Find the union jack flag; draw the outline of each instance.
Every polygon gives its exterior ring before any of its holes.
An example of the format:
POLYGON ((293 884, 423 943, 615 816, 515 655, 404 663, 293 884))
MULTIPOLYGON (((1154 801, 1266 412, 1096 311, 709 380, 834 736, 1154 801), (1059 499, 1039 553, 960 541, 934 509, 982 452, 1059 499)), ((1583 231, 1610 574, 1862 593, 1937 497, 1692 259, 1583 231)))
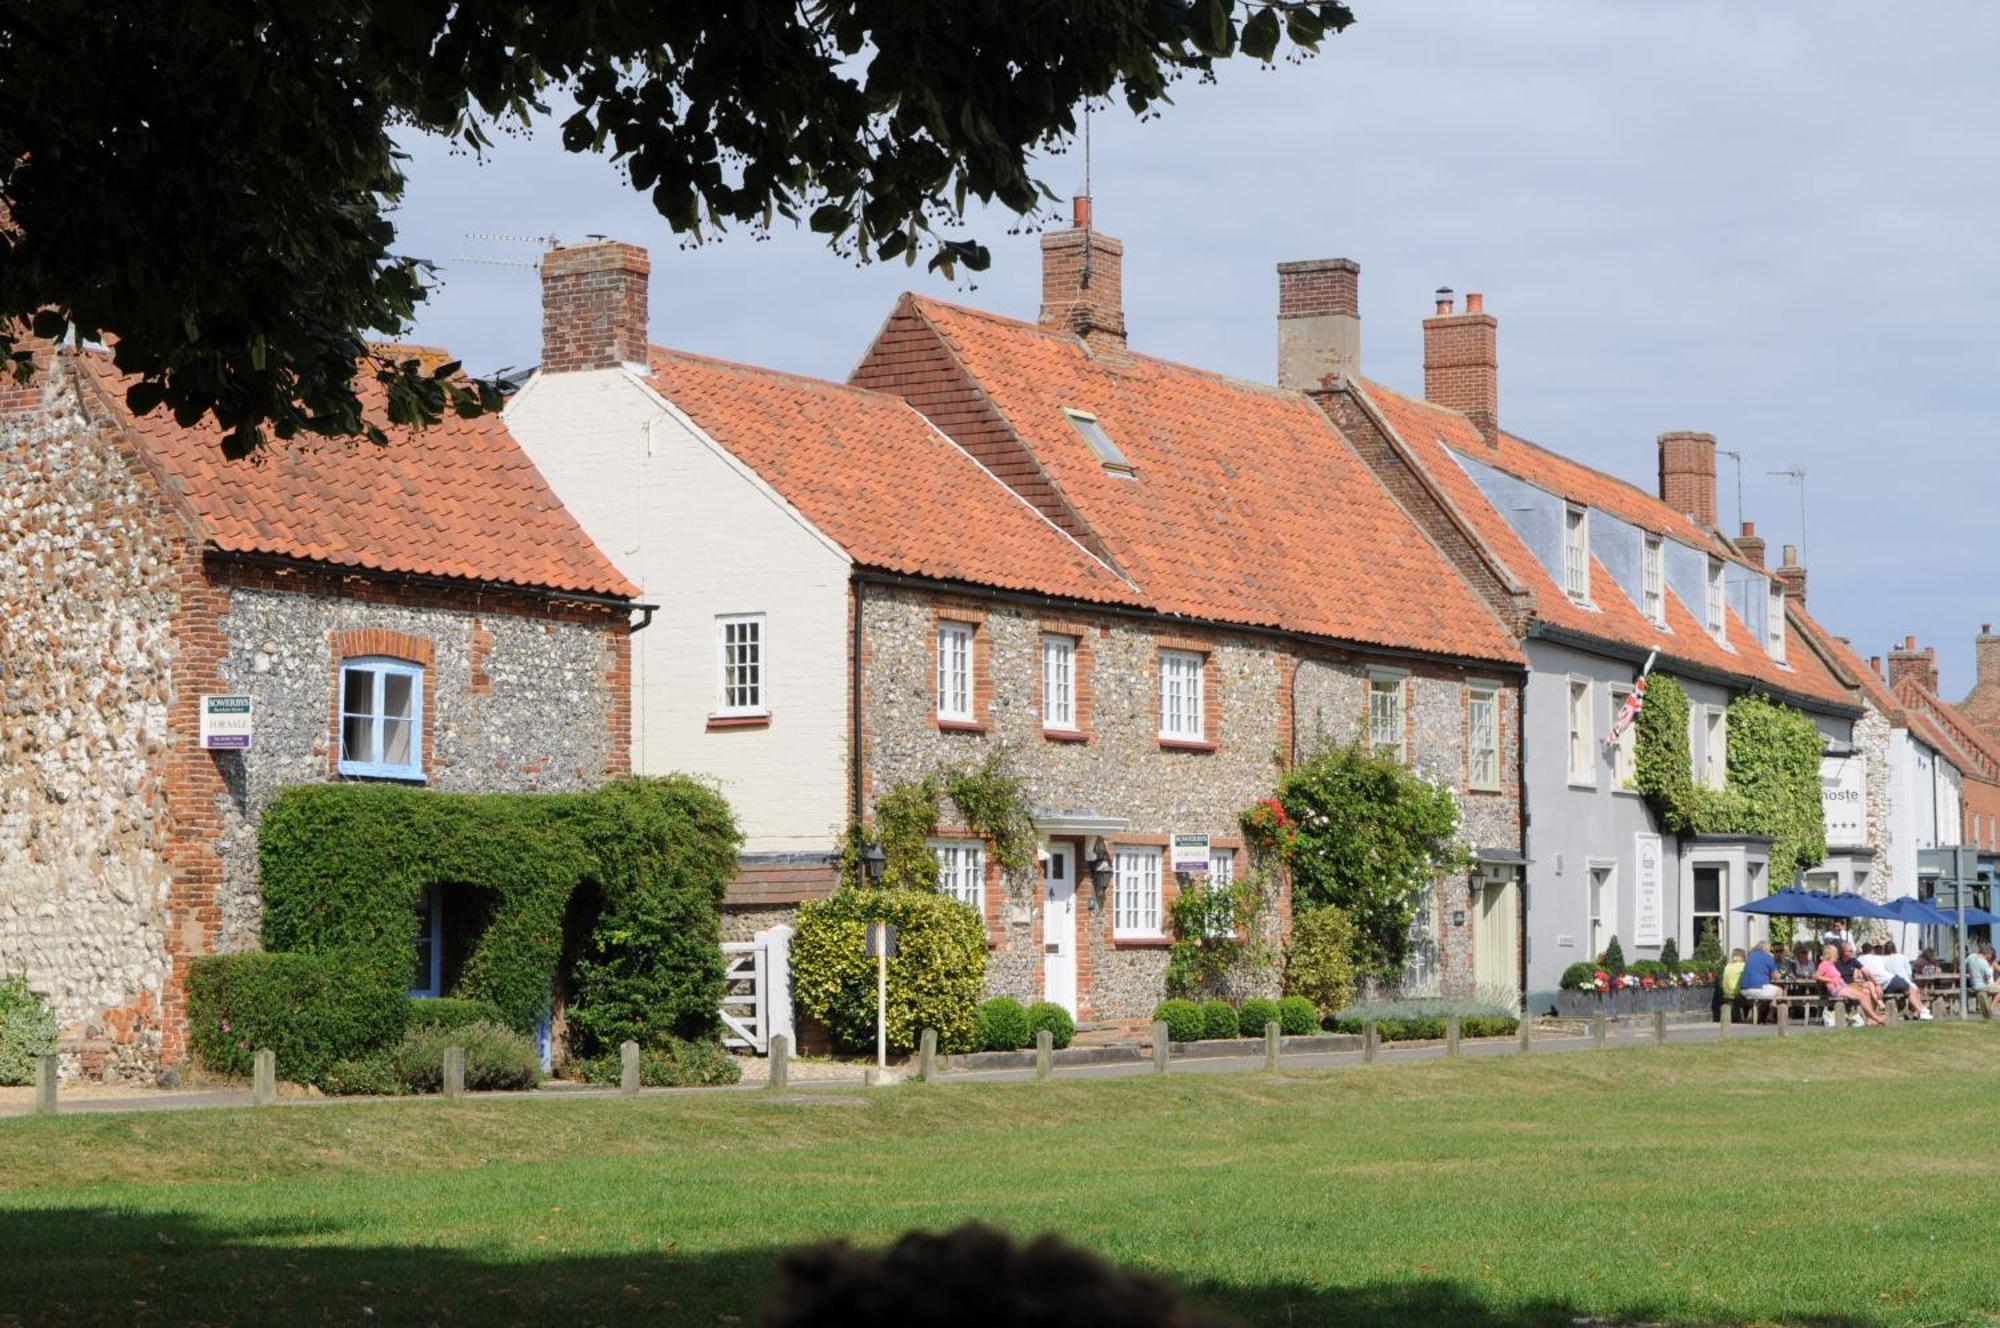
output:
POLYGON ((1650 653, 1631 692, 1610 726, 1606 741, 1606 746, 1613 746, 1618 742, 1624 731, 1633 724, 1642 711, 1649 676, 1657 657, 1657 650, 1650 653))

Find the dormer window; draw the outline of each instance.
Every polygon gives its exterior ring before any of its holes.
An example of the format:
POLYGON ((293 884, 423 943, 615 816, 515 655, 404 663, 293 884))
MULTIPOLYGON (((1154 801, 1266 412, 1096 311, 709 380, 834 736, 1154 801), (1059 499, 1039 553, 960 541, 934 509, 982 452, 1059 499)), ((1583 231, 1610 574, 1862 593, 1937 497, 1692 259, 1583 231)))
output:
POLYGON ((1784 594, 1781 584, 1771 582, 1768 589, 1767 634, 1767 652, 1774 661, 1782 664, 1786 662, 1786 639, 1784 594))
POLYGON ((1588 543, 1587 510, 1581 507, 1571 506, 1566 508, 1564 539, 1564 561, 1565 591, 1571 600, 1579 604, 1588 604, 1590 597, 1590 569, 1588 543))
POLYGON ((1720 559, 1710 558, 1708 564, 1706 624, 1708 630, 1718 642, 1727 645, 1724 565, 1720 559))
POLYGON ((1666 626, 1663 540, 1657 536, 1645 536, 1643 546, 1642 573, 1642 606, 1645 616, 1657 626, 1666 626))
POLYGON ((1075 410, 1065 409, 1064 413, 1078 433, 1083 437, 1106 470, 1123 478, 1134 475, 1134 468, 1128 459, 1113 441, 1093 414, 1075 410))

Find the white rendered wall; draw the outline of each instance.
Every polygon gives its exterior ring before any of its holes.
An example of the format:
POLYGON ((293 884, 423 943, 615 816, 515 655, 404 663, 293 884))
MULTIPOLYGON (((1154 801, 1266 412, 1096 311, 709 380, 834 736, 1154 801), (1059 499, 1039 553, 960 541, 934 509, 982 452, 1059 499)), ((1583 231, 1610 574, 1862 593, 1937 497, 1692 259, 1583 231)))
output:
POLYGON ((641 774, 688 771, 714 780, 735 810, 750 854, 830 848, 845 818, 848 558, 749 471, 690 425, 629 371, 616 369, 537 376, 508 404, 506 422, 559 497, 611 560, 640 587, 642 600, 661 606, 651 626, 634 637, 633 766, 641 774), (767 727, 708 730, 716 700, 717 614, 766 613, 767 727))

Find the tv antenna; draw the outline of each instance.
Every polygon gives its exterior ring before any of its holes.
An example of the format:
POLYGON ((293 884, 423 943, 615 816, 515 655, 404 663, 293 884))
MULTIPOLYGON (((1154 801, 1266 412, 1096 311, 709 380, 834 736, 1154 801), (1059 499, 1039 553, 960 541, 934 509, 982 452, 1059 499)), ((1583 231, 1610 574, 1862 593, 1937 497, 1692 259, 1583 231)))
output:
POLYGON ((1807 513, 1806 490, 1807 471, 1802 466, 1766 472, 1769 476, 1785 478, 1794 481, 1798 487, 1801 520, 1799 549, 1801 562, 1805 564, 1807 552, 1807 513))
MULTIPOLYGON (((555 233, 539 236, 527 236, 497 233, 467 232, 463 238, 483 243, 498 244, 532 245, 543 251, 560 247, 561 241, 555 233)), ((448 261, 460 263, 531 270, 539 270, 539 261, 467 255, 454 255, 448 261)))

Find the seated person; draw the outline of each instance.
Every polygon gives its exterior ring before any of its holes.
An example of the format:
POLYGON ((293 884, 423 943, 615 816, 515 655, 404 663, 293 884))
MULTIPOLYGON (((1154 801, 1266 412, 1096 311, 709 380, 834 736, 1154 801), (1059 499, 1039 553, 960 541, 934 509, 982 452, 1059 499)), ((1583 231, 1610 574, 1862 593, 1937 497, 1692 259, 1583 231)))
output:
POLYGON ((1725 1000, 1735 1000, 1739 994, 1741 978, 1746 962, 1745 952, 1740 948, 1734 948, 1722 971, 1721 982, 1722 995, 1725 1000))
POLYGON ((1996 981, 1995 948, 1989 944, 1981 947, 1975 947, 1968 956, 1966 963, 1968 987, 1973 994, 1985 996, 1990 999, 2000 994, 2000 981, 1996 981))
POLYGON ((1922 1022, 1933 1018, 1914 983, 1908 960, 1895 953, 1893 944, 1885 941, 1865 947, 1859 958, 1860 965, 1885 995, 1903 994, 1913 1015, 1922 1022))
POLYGON ((1811 979, 1816 976, 1817 958, 1813 947, 1801 941, 1792 948, 1791 975, 1796 978, 1811 979))
POLYGON ((1742 997, 1753 1001, 1772 1000, 1783 994, 1776 984, 1778 963, 1768 943, 1759 941, 1751 950, 1741 969, 1739 993, 1742 997))
POLYGON ((1927 949, 1921 949, 1913 964, 1914 973, 1918 976, 1927 976, 1940 972, 1941 968, 1932 951, 1927 949))
POLYGON ((1855 1006, 1852 1022, 1881 1026, 1885 1021, 1871 987, 1863 983, 1851 983, 1843 976, 1839 963, 1841 951, 1839 946, 1829 943, 1823 947, 1816 975, 1829 999, 1825 1020, 1828 1027, 1836 1026, 1837 1015, 1833 1007, 1834 1003, 1855 1006))

